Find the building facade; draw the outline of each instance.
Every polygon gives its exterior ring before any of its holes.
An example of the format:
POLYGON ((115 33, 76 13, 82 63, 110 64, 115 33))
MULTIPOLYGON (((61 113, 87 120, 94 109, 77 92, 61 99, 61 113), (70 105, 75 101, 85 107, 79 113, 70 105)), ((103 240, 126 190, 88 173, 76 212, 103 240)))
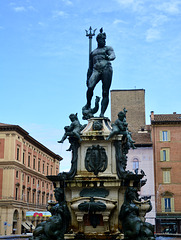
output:
POLYGON ((181 233, 181 206, 180 202, 181 196, 181 114, 154 114, 154 112, 151 112, 151 121, 152 135, 154 155, 155 175, 155 181, 156 203, 156 212, 157 232, 181 233))
POLYGON ((151 138, 151 134, 149 128, 146 130, 137 132, 132 134, 135 142, 136 149, 130 149, 128 154, 127 169, 128 170, 134 172, 137 168, 137 170, 139 174, 141 170, 145 171, 146 176, 142 179, 147 181, 145 185, 141 187, 140 196, 140 197, 151 196, 152 209, 151 212, 147 213, 146 216, 146 221, 152 224, 153 225, 155 225, 155 219, 156 215, 155 208, 155 199, 154 178, 154 173, 153 152, 153 148, 151 138))
POLYGON ((136 132, 140 130, 141 128, 144 129, 145 125, 145 90, 143 89, 136 89, 132 90, 111 90, 111 121, 114 122, 117 118, 117 114, 125 108, 126 108, 127 112, 126 118, 129 125, 129 130, 132 132, 136 132))
MULTIPOLYGON (((17 125, 0 124, 0 235, 16 233, 19 234, 23 232, 26 221, 26 211, 46 211, 46 207, 47 201, 53 199, 53 186, 51 181, 46 178, 47 175, 57 175, 59 172, 59 164, 62 159, 60 156, 54 153, 29 135, 24 129, 17 125)), ((36 226, 40 219, 36 217, 32 219, 32 226, 36 226)))
POLYGON ((132 134, 132 138, 135 142, 136 149, 130 149, 128 155, 127 167, 126 169, 133 172, 136 168, 140 174, 141 169, 144 171, 146 175, 144 179, 147 179, 146 185, 143 186, 140 193, 141 197, 147 196, 151 196, 152 207, 153 207, 152 211, 146 215, 146 221, 151 223, 151 224, 155 225, 155 219, 156 215, 155 210, 155 200, 154 171, 153 148, 151 136, 150 126, 146 126, 145 121, 145 89, 137 89, 135 90, 111 90, 111 118, 112 124, 117 118, 117 114, 124 109, 125 107, 127 111, 126 115, 126 119, 128 123, 128 128, 132 134))

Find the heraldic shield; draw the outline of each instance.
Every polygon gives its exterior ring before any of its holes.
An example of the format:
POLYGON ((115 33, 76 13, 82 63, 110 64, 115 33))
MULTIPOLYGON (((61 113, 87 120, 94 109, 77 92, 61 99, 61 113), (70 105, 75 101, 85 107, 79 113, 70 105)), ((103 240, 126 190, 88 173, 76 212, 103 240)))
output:
POLYGON ((87 149, 85 160, 85 167, 88 172, 94 172, 95 175, 98 175, 99 172, 104 172, 106 170, 108 162, 106 152, 104 148, 99 145, 93 145, 87 149))

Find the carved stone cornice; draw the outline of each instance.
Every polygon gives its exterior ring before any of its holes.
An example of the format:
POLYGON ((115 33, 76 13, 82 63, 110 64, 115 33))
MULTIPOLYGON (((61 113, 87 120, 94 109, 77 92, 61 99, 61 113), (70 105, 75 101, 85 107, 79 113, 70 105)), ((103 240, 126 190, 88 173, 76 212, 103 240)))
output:
MULTIPOLYGON (((17 170, 22 171, 26 174, 29 174, 33 176, 31 177, 37 177, 42 180, 46 180, 47 182, 47 177, 44 175, 35 171, 35 170, 28 168, 23 164, 19 162, 14 160, 15 161, 0 161, 0 168, 2 165, 3 169, 16 169, 18 167, 19 169, 17 170)), ((52 181, 48 180, 49 183, 52 181)))

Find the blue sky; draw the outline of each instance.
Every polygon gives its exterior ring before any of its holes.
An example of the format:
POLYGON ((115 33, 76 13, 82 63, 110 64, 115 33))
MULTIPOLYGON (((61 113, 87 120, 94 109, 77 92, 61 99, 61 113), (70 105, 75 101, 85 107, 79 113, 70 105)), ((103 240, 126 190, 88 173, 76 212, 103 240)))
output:
MULTIPOLYGON (((85 29, 93 28, 99 30, 102 26, 107 35, 107 44, 114 48, 116 55, 116 59, 113 63, 114 74, 111 89, 146 89, 146 121, 149 125, 149 115, 152 110, 156 113, 181 113, 180 95, 181 83, 181 0, 53 0, 0 0, 0 44, 1 48, 0 61, 1 101, 0 122, 20 125, 33 137, 55 152, 61 155, 64 159, 61 165, 62 170, 70 167, 70 155, 64 150, 68 148, 67 140, 63 145, 56 142, 63 136, 64 125, 70 125, 69 114, 78 112, 79 119, 83 125, 81 110, 86 102, 86 75, 88 64, 88 39, 85 35, 85 29)), ((101 95, 101 84, 95 89, 95 95, 101 95)), ((95 36, 93 42, 93 48, 97 48, 95 36)), ((107 109, 106 116, 110 118, 110 108, 107 109)))

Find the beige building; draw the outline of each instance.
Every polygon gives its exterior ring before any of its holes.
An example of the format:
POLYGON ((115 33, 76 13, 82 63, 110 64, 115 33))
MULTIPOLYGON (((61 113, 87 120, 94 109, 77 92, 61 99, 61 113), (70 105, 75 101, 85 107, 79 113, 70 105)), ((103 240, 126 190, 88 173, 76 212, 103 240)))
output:
MULTIPOLYGON (((59 172, 59 164, 62 159, 60 156, 54 153, 29 135, 24 129, 17 125, 4 124, 0 123, 0 235, 15 233, 20 234, 25 230, 24 227, 27 226, 26 221, 26 212, 33 211, 46 211, 46 207, 47 201, 53 199, 53 186, 51 181, 46 178, 47 175, 57 175, 59 172)), ((31 219, 34 226, 41 220, 38 216, 31 219)))

